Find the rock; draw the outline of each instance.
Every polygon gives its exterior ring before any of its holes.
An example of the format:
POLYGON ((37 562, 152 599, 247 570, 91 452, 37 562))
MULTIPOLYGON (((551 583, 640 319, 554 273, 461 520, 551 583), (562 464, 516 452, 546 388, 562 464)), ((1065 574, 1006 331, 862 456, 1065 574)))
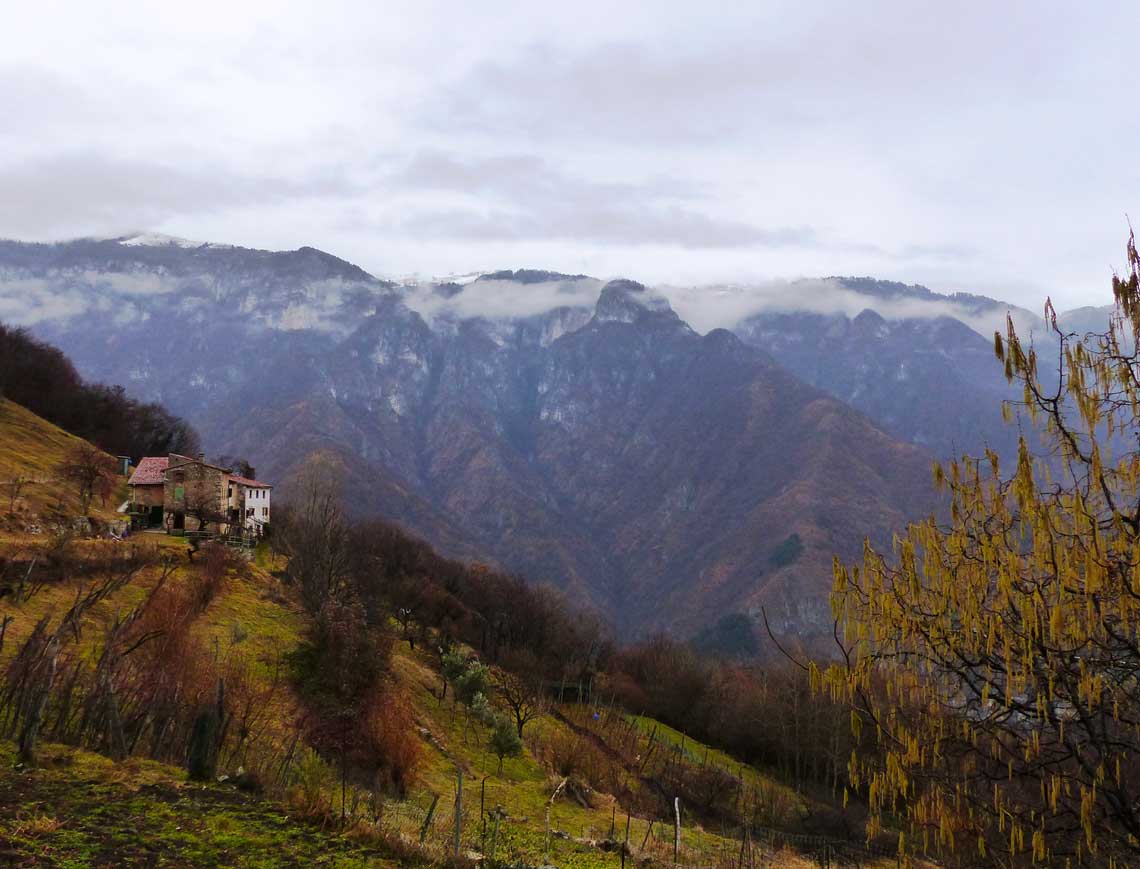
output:
POLYGON ((248 793, 260 794, 263 790, 263 786, 259 778, 255 773, 242 770, 239 769, 239 774, 234 778, 234 783, 238 789, 248 793))

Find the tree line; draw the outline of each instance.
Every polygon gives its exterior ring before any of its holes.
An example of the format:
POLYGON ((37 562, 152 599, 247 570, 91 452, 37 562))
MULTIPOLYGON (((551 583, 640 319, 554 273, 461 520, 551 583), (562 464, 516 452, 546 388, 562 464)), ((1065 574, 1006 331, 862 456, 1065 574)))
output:
POLYGON ((0 396, 21 405, 67 431, 93 443, 110 454, 129 456, 135 460, 147 455, 165 455, 171 452, 193 455, 200 451, 200 441, 197 433, 187 422, 169 412, 159 404, 143 402, 128 397, 122 387, 86 383, 66 355, 52 345, 34 338, 26 329, 0 324, 0 396))

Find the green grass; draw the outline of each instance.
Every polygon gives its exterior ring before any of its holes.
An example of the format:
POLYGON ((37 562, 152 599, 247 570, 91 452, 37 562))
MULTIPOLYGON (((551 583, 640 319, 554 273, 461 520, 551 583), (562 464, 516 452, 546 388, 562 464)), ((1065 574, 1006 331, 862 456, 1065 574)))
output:
POLYGON ((776 781, 762 772, 663 723, 645 716, 630 716, 640 731, 646 735, 653 734, 656 741, 682 749, 684 755, 690 762, 698 764, 706 763, 719 767, 735 776, 742 777, 747 788, 772 791, 797 804, 801 814, 806 812, 807 806, 803 798, 791 788, 776 781))
POLYGON ((391 867, 402 865, 387 858, 381 850, 293 818, 271 804, 223 785, 203 786, 184 782, 179 770, 140 760, 117 765, 100 756, 61 746, 44 746, 44 766, 28 771, 14 769, 14 746, 0 742, 0 860, 8 864, 69 867, 154 866, 203 866, 268 867, 280 866, 391 867))
POLYGON ((199 620, 197 627, 210 646, 216 646, 221 656, 238 654, 253 662, 263 676, 270 677, 283 657, 300 644, 307 621, 300 609, 281 589, 277 580, 254 563, 246 567, 243 575, 231 575, 223 589, 199 620))

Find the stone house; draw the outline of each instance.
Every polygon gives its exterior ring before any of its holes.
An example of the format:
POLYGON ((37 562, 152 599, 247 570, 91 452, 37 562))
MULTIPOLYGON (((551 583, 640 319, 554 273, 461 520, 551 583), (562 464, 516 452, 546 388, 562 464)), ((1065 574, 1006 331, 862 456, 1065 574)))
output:
POLYGON ((194 457, 171 454, 165 457, 146 457, 141 460, 129 480, 129 508, 135 528, 163 528, 169 533, 201 532, 211 534, 261 536, 269 524, 272 485, 234 474, 230 469, 207 463, 202 456, 194 457))

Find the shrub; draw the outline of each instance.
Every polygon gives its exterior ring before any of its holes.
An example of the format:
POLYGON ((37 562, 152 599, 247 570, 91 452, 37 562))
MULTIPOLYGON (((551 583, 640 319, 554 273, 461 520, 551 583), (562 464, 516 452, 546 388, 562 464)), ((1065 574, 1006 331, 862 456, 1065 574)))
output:
POLYGON ((502 773, 503 762, 506 757, 515 757, 522 754, 523 743, 515 725, 511 720, 503 716, 493 716, 490 736, 488 742, 488 747, 499 759, 498 772, 502 773))
POLYGON ((363 719, 366 757, 361 759, 376 767, 375 785, 379 789, 404 797, 415 780, 422 760, 422 746, 416 735, 413 715, 405 699, 388 686, 383 690, 375 693, 368 704, 363 719))

